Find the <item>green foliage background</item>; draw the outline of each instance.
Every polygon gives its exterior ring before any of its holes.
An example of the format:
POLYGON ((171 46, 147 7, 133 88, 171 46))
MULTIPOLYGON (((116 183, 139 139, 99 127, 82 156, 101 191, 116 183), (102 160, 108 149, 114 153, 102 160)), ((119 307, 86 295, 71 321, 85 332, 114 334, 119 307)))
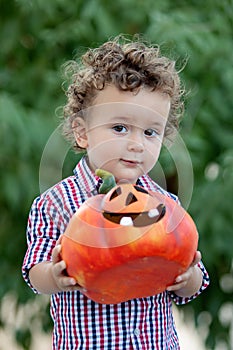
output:
MULTIPOLYGON (((0 301, 8 292, 14 292, 19 304, 28 303, 34 296, 22 279, 20 270, 26 247, 25 232, 28 212, 33 199, 41 190, 56 182, 58 171, 65 148, 65 158, 62 177, 70 173, 77 159, 56 134, 50 150, 49 161, 41 184, 39 175, 41 157, 48 141, 59 123, 55 110, 64 103, 65 99, 62 89, 63 78, 61 72, 61 65, 89 47, 98 45, 112 36, 122 33, 130 34, 141 33, 150 41, 160 44, 164 53, 177 60, 180 67, 187 60, 186 66, 181 75, 188 93, 185 116, 181 129, 181 135, 189 151, 194 171, 194 188, 190 205, 188 209, 196 221, 200 234, 200 249, 211 278, 211 287, 197 300, 184 308, 187 313, 193 312, 198 326, 207 326, 206 348, 215 350, 220 343, 230 350, 230 334, 231 320, 220 317, 224 309, 233 309, 232 249, 233 245, 232 222, 233 166, 233 101, 232 97, 233 85, 233 52, 232 48, 233 26, 233 0, 189 0, 118 0, 114 1, 102 0, 56 0, 52 1, 38 0, 0 0, 1 9, 0 16, 0 163, 1 170, 0 185, 0 258, 1 266, 0 301)), ((169 165, 169 154, 164 150, 160 160, 171 188, 176 178, 176 164, 169 165)), ((30 349, 31 333, 26 329, 15 329, 16 337, 25 349, 30 349)), ((44 311, 40 315, 46 329, 49 318, 48 312, 44 311)), ((1 327, 5 324, 1 319, 1 327)))

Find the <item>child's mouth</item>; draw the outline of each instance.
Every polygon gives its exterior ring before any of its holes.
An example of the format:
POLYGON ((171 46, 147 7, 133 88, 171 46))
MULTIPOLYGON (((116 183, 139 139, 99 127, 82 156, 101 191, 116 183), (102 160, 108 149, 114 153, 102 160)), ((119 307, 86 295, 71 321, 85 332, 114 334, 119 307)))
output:
POLYGON ((137 166, 141 163, 138 161, 125 159, 121 159, 121 163, 122 162, 127 165, 132 167, 137 166))

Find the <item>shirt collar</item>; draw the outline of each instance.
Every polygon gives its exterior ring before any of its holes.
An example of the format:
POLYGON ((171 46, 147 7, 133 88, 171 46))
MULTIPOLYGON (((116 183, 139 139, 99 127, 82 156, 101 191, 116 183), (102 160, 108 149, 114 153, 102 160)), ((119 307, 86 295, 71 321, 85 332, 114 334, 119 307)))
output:
MULTIPOLYGON (((102 183, 103 182, 101 178, 96 175, 90 168, 88 164, 87 157, 88 156, 83 156, 79 162, 76 166, 74 170, 74 174, 77 179, 79 187, 80 187, 83 194, 86 194, 86 198, 91 196, 99 194, 98 193, 99 188, 102 183)), ((151 179, 147 176, 149 175, 143 175, 137 180, 136 184, 143 187, 151 187, 151 179)), ((158 185, 155 186, 158 187, 158 185)))
POLYGON ((87 161, 87 157, 85 156, 84 155, 76 166, 74 170, 74 174, 78 181, 78 184, 81 189, 82 193, 86 193, 87 197, 98 194, 98 190, 99 188, 102 183, 102 179, 96 175, 95 174, 90 168, 87 161))

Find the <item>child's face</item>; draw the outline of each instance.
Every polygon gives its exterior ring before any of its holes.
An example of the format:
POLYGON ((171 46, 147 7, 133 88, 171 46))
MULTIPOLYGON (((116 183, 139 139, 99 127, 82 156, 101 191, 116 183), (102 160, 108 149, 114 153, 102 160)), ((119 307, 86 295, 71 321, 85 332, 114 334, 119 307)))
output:
POLYGON ((121 91, 114 86, 109 86, 98 93, 93 105, 88 112, 85 120, 78 120, 83 126, 82 133, 75 131, 76 140, 81 146, 86 148, 90 167, 94 172, 97 168, 101 168, 113 173, 117 181, 122 180, 128 182, 135 183, 139 176, 148 173, 157 162, 160 152, 165 128, 170 108, 170 100, 169 96, 156 92, 151 92, 146 89, 141 89, 136 95, 128 91, 121 91))

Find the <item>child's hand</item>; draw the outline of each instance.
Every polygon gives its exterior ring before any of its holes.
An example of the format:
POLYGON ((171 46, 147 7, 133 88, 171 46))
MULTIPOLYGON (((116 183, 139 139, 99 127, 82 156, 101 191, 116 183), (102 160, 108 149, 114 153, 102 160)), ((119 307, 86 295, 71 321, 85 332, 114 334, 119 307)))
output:
POLYGON ((81 292, 85 292, 85 289, 78 285, 75 279, 66 275, 66 264, 64 260, 61 260, 61 254, 60 256, 61 248, 61 243, 60 245, 61 240, 59 239, 57 243, 57 244, 53 250, 52 255, 52 261, 51 272, 55 283, 60 291, 72 291, 77 290, 81 292))
POLYGON ((193 292, 197 291, 198 291, 201 285, 202 277, 201 272, 197 265, 201 260, 201 254, 198 250, 195 255, 194 259, 192 263, 186 272, 178 276, 177 277, 174 284, 168 287, 167 286, 167 291, 175 291, 177 295, 184 296, 188 296, 193 294, 193 292), (190 294, 189 291, 189 290, 193 291, 190 294))

